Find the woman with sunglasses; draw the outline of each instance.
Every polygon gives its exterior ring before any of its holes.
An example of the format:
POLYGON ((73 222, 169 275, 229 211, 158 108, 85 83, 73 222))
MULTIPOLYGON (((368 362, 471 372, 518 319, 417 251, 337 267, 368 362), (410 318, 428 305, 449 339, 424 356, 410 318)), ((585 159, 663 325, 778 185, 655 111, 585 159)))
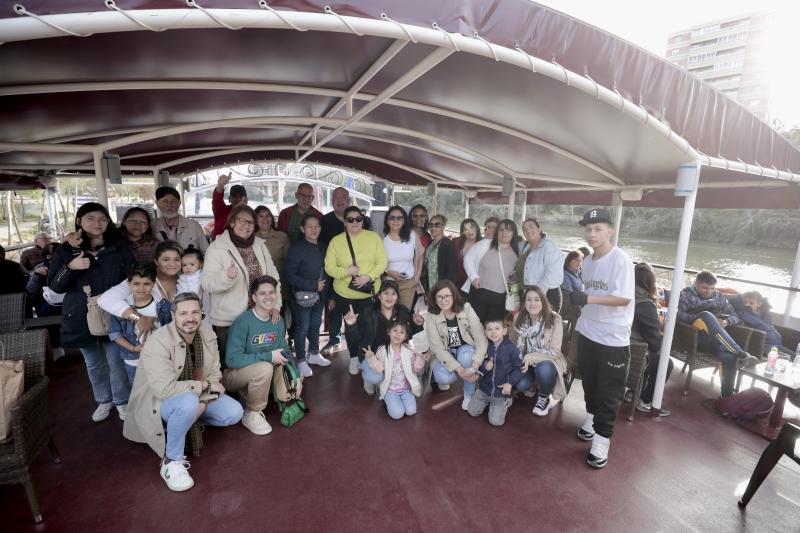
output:
MULTIPOLYGON (((512 220, 504 219, 498 224, 488 248, 480 256, 480 261, 472 265, 465 263, 465 268, 472 285, 469 291, 469 300, 482 323, 489 317, 503 316, 506 312, 505 305, 505 298, 514 277, 515 267, 518 260, 518 237, 516 224, 512 220)), ((473 250, 486 246, 486 238, 481 244, 474 246, 473 250)))
POLYGON ((431 236, 428 232, 428 213, 426 208, 420 204, 416 204, 409 210, 409 217, 411 221, 411 228, 419 238, 423 248, 427 248, 431 241, 431 236))
POLYGON ((424 249, 416 233, 411 230, 410 223, 403 208, 399 206, 391 206, 387 212, 384 222, 384 236, 383 241, 388 263, 386 275, 398 284, 399 303, 409 309, 412 307, 415 293, 422 271, 424 256, 424 249))
MULTIPOLYGON (((216 238, 207 250, 203 266, 202 283, 203 289, 210 294, 211 310, 211 323, 217 335, 220 349, 220 358, 224 361, 227 334, 232 323, 249 307, 251 282, 264 276, 279 280, 279 274, 264 241, 255 235, 256 219, 254 210, 246 205, 237 205, 231 210, 225 231, 216 238)), ((272 324, 277 324, 280 318, 279 310, 281 306, 280 283, 278 283, 278 294, 271 315, 272 324)))
MULTIPOLYGON (((333 279, 333 296, 337 310, 342 316, 349 311, 351 306, 355 314, 360 313, 371 301, 373 295, 379 284, 380 277, 386 270, 388 263, 383 243, 380 236, 375 232, 363 229, 364 217, 359 208, 351 205, 344 210, 345 232, 334 237, 327 248, 324 265, 326 273, 333 279)), ((345 332, 348 348, 351 357, 349 370, 351 375, 357 375, 359 371, 359 354, 357 350, 358 343, 354 341, 349 333, 345 332)))
POLYGON ((422 283, 426 292, 441 280, 447 280, 454 281, 457 274, 457 256, 453 242, 444 236, 447 220, 444 215, 437 214, 432 217, 429 226, 432 241, 425 251, 425 264, 422 277, 422 283))
POLYGON ((463 381, 464 396, 461 409, 466 410, 474 392, 479 375, 478 370, 486 356, 488 345, 483 326, 469 303, 465 302, 455 285, 449 280, 442 280, 433 286, 429 294, 428 312, 425 318, 425 330, 429 343, 429 347, 436 360, 432 368, 433 377, 439 390, 446 390, 460 377, 463 381))

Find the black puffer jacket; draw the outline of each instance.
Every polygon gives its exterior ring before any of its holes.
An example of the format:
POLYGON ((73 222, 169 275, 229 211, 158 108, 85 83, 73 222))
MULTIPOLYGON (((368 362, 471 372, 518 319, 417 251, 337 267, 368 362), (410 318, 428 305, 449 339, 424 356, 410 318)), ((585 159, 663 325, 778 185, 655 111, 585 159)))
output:
POLYGON ((56 250, 48 274, 48 285, 54 292, 65 293, 63 303, 62 339, 61 346, 69 348, 81 348, 96 343, 98 338, 91 335, 88 328, 86 315, 87 311, 86 295, 82 287, 89 285, 93 296, 99 295, 125 279, 130 266, 134 263, 134 257, 128 245, 123 239, 108 244, 94 255, 86 251, 85 256, 90 258, 91 264, 89 269, 72 271, 66 266, 71 260, 80 254, 81 250, 72 247, 67 243, 61 244, 56 250))
MULTIPOLYGON (((370 347, 375 353, 379 346, 387 344, 389 340, 387 330, 390 320, 404 322, 410 326, 410 334, 414 335, 424 328, 414 323, 411 312, 404 306, 400 304, 395 305, 391 319, 387 319, 380 310, 380 303, 376 302, 365 309, 358 315, 356 324, 346 326, 346 331, 357 344, 357 355, 361 361, 364 357, 364 349, 370 347)), ((356 355, 351 352, 351 357, 356 355)))

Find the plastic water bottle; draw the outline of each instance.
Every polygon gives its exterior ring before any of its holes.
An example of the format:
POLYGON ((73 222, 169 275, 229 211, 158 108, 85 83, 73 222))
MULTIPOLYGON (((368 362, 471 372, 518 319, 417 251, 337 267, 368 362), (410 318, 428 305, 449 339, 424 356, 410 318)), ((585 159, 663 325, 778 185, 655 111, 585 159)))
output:
POLYGON ((768 354, 767 361, 764 371, 764 375, 774 375, 776 371, 779 354, 777 347, 773 347, 768 354))

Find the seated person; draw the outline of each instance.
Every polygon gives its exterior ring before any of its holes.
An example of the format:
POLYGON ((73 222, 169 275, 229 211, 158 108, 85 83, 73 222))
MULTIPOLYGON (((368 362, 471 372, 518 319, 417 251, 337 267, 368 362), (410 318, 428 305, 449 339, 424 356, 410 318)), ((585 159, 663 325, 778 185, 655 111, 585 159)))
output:
MULTIPOLYGON (((650 413, 660 358, 662 338, 662 331, 658 309, 658 294, 655 273, 648 263, 638 263, 634 269, 635 279, 635 302, 634 317, 631 332, 631 339, 648 344, 648 361, 644 376, 643 388, 636 410, 650 413)), ((674 366, 673 361, 669 359, 666 379, 668 380, 674 366)), ((659 412, 659 416, 669 416, 671 411, 662 407, 659 412)))
POLYGON ((225 358, 226 368, 223 375, 222 382, 228 390, 238 392, 246 406, 241 423, 255 435, 265 435, 271 432, 272 428, 266 420, 263 411, 267 405, 272 382, 274 365, 284 365, 290 359, 296 365, 288 349, 285 324, 282 317, 273 323, 273 310, 278 308, 278 282, 270 276, 263 276, 250 283, 250 299, 254 305, 239 316, 229 328, 226 343, 225 358))
POLYGON ((421 356, 414 352, 409 343, 411 336, 411 326, 406 322, 395 320, 386 326, 388 339, 374 354, 369 345, 365 350, 365 363, 362 368, 362 374, 364 381, 379 386, 379 397, 384 400, 389 416, 396 421, 406 416, 412 416, 417 413, 416 398, 422 394, 422 387, 418 375, 424 367, 425 362, 421 356))
POLYGON ((580 277, 580 273, 583 261, 583 256, 581 252, 576 250, 571 252, 566 256, 563 269, 564 271, 563 281, 561 285, 562 291, 566 294, 576 291, 584 292, 584 286, 580 277))
POLYGON ((744 366, 752 366, 758 363, 758 359, 749 354, 740 347, 724 329, 741 322, 734 309, 723 294, 715 290, 717 281, 716 277, 708 271, 703 271, 697 275, 693 286, 685 288, 680 292, 677 320, 692 325, 699 330, 698 349, 716 355, 722 364, 721 391, 723 397, 733 394, 737 360, 744 366))
POLYGON ((490 318, 485 321, 485 334, 489 342, 486 357, 482 362, 479 371, 481 375, 475 393, 471 396, 467 411, 473 417, 481 416, 488 405, 489 409, 488 417, 490 425, 498 427, 503 425, 508 409, 512 403, 512 389, 525 376, 521 370, 522 360, 519 350, 507 335, 508 329, 503 318, 490 318))
POLYGON ((167 487, 174 491, 186 491, 195 484, 188 472, 189 463, 184 455, 187 434, 191 432, 199 435, 199 423, 215 426, 229 426, 237 423, 242 417, 242 407, 237 401, 224 394, 226 389, 220 383, 221 377, 219 355, 216 337, 212 331, 201 327, 202 311, 199 299, 195 293, 183 293, 176 296, 171 305, 173 321, 151 334, 141 354, 134 384, 130 396, 123 434, 127 438, 136 442, 146 443, 163 459, 160 470, 167 487))
POLYGON ((61 314, 61 308, 54 309, 44 298, 43 292, 47 284, 47 276, 51 262, 59 243, 48 242, 42 249, 42 261, 35 265, 32 269, 27 285, 27 290, 29 298, 28 302, 36 309, 37 316, 49 316, 61 314))
POLYGON ((0 287, 0 294, 27 293, 27 287, 28 277, 27 273, 19 263, 12 260, 6 259, 6 253, 5 248, 0 245, 0 279, 4 280, 0 287))
POLYGON ((766 338, 764 351, 761 355, 765 356, 774 346, 780 351, 790 355, 794 355, 796 350, 782 345, 782 338, 780 334, 773 325, 771 313, 771 306, 766 298, 756 291, 749 291, 739 295, 728 296, 728 300, 734 308, 737 314, 747 326, 762 331, 766 333, 766 338))

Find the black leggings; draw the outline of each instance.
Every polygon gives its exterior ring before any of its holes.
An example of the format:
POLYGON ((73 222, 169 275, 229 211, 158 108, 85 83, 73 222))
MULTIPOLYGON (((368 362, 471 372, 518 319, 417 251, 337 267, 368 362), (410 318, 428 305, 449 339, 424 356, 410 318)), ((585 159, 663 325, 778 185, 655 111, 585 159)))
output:
MULTIPOLYGON (((342 317, 349 311, 351 305, 356 316, 364 309, 373 303, 373 298, 369 296, 365 298, 355 299, 346 298, 334 292, 334 299, 336 303, 335 315, 342 317)), ((351 358, 362 356, 364 355, 359 353, 358 345, 347 332, 346 327, 344 333, 349 353, 351 358)), ((372 348, 378 350, 375 346, 372 348)))
POLYGON ((470 291, 468 300, 482 324, 489 318, 502 318, 506 316, 507 312, 505 308, 505 293, 498 293, 485 289, 479 289, 472 286, 470 291))

